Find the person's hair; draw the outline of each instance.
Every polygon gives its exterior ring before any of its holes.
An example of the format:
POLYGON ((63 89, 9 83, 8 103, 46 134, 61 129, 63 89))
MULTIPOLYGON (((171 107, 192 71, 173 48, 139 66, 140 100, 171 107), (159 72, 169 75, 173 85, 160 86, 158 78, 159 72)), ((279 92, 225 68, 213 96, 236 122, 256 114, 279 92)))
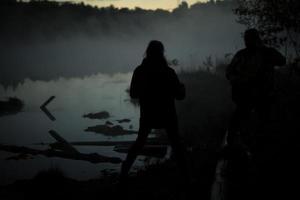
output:
POLYGON ((152 63, 156 63, 157 66, 168 66, 167 60, 166 59, 164 55, 164 46, 161 41, 155 40, 151 40, 153 41, 150 41, 146 50, 145 55, 145 61, 152 63), (160 65, 157 65, 158 64, 160 65))
POLYGON ((162 42, 155 40, 151 40, 153 41, 150 41, 146 50, 145 55, 146 53, 146 58, 153 59, 159 59, 164 58, 164 47, 162 43, 162 42))

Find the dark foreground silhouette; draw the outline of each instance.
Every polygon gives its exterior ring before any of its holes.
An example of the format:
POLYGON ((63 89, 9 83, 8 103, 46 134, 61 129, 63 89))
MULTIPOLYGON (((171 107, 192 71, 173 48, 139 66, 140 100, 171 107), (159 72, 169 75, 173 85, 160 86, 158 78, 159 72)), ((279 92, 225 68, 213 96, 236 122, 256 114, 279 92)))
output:
POLYGON ((130 94, 131 98, 139 99, 140 109, 140 122, 138 136, 135 143, 132 146, 129 151, 126 159, 123 163, 121 170, 121 181, 127 180, 128 173, 137 156, 138 156, 146 142, 147 138, 151 131, 151 129, 165 129, 171 144, 172 150, 175 156, 183 178, 186 177, 187 169, 184 146, 179 135, 178 130, 177 114, 175 108, 175 99, 180 100, 185 99, 185 90, 184 85, 180 83, 174 70, 169 67, 164 56, 164 47, 162 43, 158 41, 151 41, 148 46, 146 52, 146 56, 143 61, 142 64, 135 69, 133 75, 130 88, 130 94))
POLYGON ((257 132, 259 131, 263 134, 265 124, 267 123, 270 117, 271 105, 274 98, 274 66, 282 66, 286 64, 286 58, 273 48, 265 47, 256 29, 245 30, 244 37, 246 48, 238 51, 227 68, 226 75, 232 86, 232 99, 236 105, 236 109, 232 117, 229 128, 228 142, 233 143, 239 133, 244 139, 250 135, 243 129, 243 122, 249 120, 252 111, 256 111, 259 123, 257 132))
MULTIPOLYGON (((290 164, 294 162, 292 158, 295 153, 293 141, 295 131, 290 128, 294 127, 295 119, 291 119, 289 123, 285 115, 296 116, 282 112, 280 107, 283 106, 282 98, 284 95, 275 90, 275 72, 274 67, 286 65, 286 58, 273 48, 266 47, 261 40, 257 29, 250 29, 245 31, 244 37, 246 48, 239 51, 234 57, 226 70, 226 75, 231 84, 232 90, 232 99, 236 106, 235 110, 229 124, 229 128, 227 134, 227 143, 222 151, 219 170, 223 172, 222 184, 226 187, 221 193, 227 199, 235 200, 242 199, 258 199, 289 198, 292 192, 288 192, 292 187, 290 170, 295 168, 290 164)), ((288 98, 294 99, 295 95, 290 93, 288 98)), ((299 107, 294 104, 295 108, 299 107)))

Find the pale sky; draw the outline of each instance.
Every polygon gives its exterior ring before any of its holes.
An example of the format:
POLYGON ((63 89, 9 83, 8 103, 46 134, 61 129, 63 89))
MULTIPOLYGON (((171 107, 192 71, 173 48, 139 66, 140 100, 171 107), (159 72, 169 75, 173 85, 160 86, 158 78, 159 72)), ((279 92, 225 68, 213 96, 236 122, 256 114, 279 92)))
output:
MULTIPOLYGON (((89 4, 95 6, 102 7, 106 7, 112 5, 119 8, 125 7, 132 8, 138 7, 146 9, 155 9, 160 8, 168 10, 171 10, 178 6, 178 2, 179 2, 183 1, 181 0, 55 0, 58 1, 67 1, 80 2, 84 2, 85 4, 89 4)), ((189 5, 193 4, 197 2, 204 2, 208 0, 186 0, 186 1, 189 5)))

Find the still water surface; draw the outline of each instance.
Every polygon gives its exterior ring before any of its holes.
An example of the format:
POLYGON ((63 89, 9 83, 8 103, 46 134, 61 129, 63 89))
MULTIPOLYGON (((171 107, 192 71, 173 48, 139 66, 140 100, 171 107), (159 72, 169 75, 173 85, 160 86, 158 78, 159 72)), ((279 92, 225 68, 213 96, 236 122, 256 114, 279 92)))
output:
MULTIPOLYGON (((56 141, 47 133, 51 129, 56 131, 68 141, 83 141, 134 140, 137 135, 124 135, 113 137, 91 132, 83 131, 88 127, 103 124, 108 120, 117 125, 121 125, 127 130, 131 124, 135 131, 138 127, 138 123, 139 109, 128 102, 128 95, 125 91, 128 87, 130 83, 131 73, 120 74, 111 75, 101 74, 80 78, 72 78, 68 79, 62 78, 50 81, 35 81, 27 79, 20 83, 14 88, 11 87, 5 88, 0 85, 0 99, 4 99, 7 97, 17 97, 24 101, 25 105, 23 111, 14 115, 8 115, 0 117, 0 144, 20 145, 39 149, 48 147, 44 145, 37 145, 37 143, 50 143, 56 141), (104 110, 110 112, 111 118, 102 120, 83 118, 83 114, 99 112, 104 110), (39 108, 52 94, 56 97, 47 107, 56 120, 52 122, 39 108), (119 124, 116 120, 126 118, 131 119, 130 123, 119 124)), ((94 164, 84 161, 77 161, 59 158, 47 158, 43 156, 35 156, 31 159, 21 160, 6 160, 6 158, 15 154, 0 152, 0 185, 11 183, 16 179, 31 178, 40 170, 55 167, 62 169, 66 175, 78 179, 87 179, 100 177, 102 169, 112 169, 119 170, 120 165, 115 165, 107 163, 94 164)), ((113 147, 80 146, 76 147, 80 152, 87 153, 97 153, 109 156, 117 156, 123 159, 125 155, 112 151, 113 147)))

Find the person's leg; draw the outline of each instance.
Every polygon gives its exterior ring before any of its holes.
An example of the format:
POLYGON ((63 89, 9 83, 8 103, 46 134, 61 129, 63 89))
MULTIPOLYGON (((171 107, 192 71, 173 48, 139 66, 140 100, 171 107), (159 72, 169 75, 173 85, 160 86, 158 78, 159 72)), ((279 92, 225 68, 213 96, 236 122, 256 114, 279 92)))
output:
POLYGON ((123 180, 127 178, 129 171, 136 158, 142 149, 146 142, 148 136, 151 130, 150 128, 147 128, 140 126, 137 139, 136 140, 132 146, 130 148, 127 155, 126 160, 122 163, 121 172, 121 179, 123 180))
POLYGON ((243 84, 245 85, 232 85, 232 99, 236 106, 236 108, 229 122, 228 133, 227 142, 229 143, 233 143, 237 141, 233 141, 238 138, 242 128, 244 122, 249 119, 251 112, 253 108, 253 87, 248 85, 243 84))
POLYGON ((181 176, 181 177, 185 182, 189 182, 191 177, 190 176, 189 174, 187 161, 186 154, 186 149, 182 139, 181 139, 179 135, 177 126, 172 126, 174 127, 167 127, 166 130, 172 149, 173 152, 178 166, 180 170, 181 176))
POLYGON ((266 98, 262 95, 259 100, 256 104, 255 106, 255 110, 257 115, 257 122, 255 131, 252 136, 251 139, 251 148, 253 152, 253 153, 259 155, 266 147, 265 142, 266 140, 271 141, 274 135, 273 134, 274 132, 269 130, 272 129, 270 125, 271 109, 271 101, 266 98))
POLYGON ((252 102, 236 102, 236 109, 234 112, 229 124, 228 135, 227 140, 228 144, 233 144, 239 141, 235 141, 241 139, 239 134, 241 134, 243 122, 249 120, 251 113, 252 108, 251 103, 252 102))
POLYGON ((261 132, 265 131, 266 126, 270 121, 271 105, 271 101, 266 97, 262 97, 260 102, 258 103, 257 104, 256 108, 258 116, 258 130, 260 133, 258 134, 262 134, 261 132))

